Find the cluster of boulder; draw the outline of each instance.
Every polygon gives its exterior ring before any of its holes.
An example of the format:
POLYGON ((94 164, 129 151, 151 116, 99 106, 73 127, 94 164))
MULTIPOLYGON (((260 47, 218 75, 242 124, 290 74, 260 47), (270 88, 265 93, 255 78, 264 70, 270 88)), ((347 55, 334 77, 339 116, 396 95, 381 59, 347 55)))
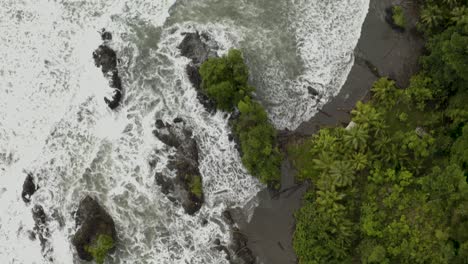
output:
MULTIPOLYGON (((30 233, 30 238, 34 241, 37 237, 40 242, 43 256, 51 261, 52 261, 51 252, 52 254, 52 249, 49 242, 50 234, 47 222, 47 217, 42 206, 37 204, 32 207, 32 216, 34 221, 34 225, 33 229, 30 233)), ((22 199, 26 204, 30 203, 33 195, 39 188, 35 182, 34 176, 32 173, 28 173, 24 181, 21 195, 22 199)))
POLYGON ((111 98, 105 97, 104 99, 105 103, 112 109, 117 108, 120 104, 122 97, 122 83, 118 73, 117 64, 117 57, 116 53, 113 49, 108 46, 109 43, 112 39, 112 34, 108 32, 103 29, 101 33, 101 37, 104 42, 93 52, 93 56, 96 67, 101 68, 103 74, 109 81, 109 86, 113 89, 111 98))
MULTIPOLYGON (((95 260, 99 263, 94 253, 90 248, 96 248, 97 242, 100 236, 107 236, 114 241, 118 240, 114 222, 108 213, 90 196, 86 196, 80 203, 75 216, 77 231, 73 238, 72 243, 75 247, 80 258, 88 261, 95 260)), ((50 233, 48 225, 50 219, 46 214, 43 207, 39 204, 35 204, 32 209, 32 215, 34 222, 33 230, 29 233, 32 240, 39 239, 41 245, 43 256, 52 262, 52 249, 50 246, 50 233)), ((26 205, 30 203, 33 195, 38 189, 33 174, 29 173, 23 183, 22 198, 26 205)), ((107 248, 105 254, 112 251, 115 247, 113 242, 111 247, 107 248)))
POLYGON ((172 201, 176 203, 181 204, 187 214, 192 215, 199 211, 204 201, 204 197, 202 185, 202 178, 199 169, 199 151, 197 141, 193 138, 192 131, 188 128, 183 119, 179 118, 175 118, 171 125, 159 119, 155 123, 156 128, 153 132, 154 136, 169 147, 176 149, 176 154, 170 158, 168 165, 168 169, 175 172, 176 177, 171 177, 159 172, 155 174, 156 183, 161 186, 162 192, 172 201))

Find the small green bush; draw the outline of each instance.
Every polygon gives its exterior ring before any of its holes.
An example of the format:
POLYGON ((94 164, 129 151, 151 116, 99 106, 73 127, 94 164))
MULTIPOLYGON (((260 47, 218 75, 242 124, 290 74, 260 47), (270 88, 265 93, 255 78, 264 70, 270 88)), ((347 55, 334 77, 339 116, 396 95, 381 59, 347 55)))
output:
POLYGON ((202 184, 201 177, 200 175, 196 175, 194 176, 193 176, 189 186, 190 188, 190 192, 194 194, 196 196, 201 199, 201 198, 203 194, 202 184))
POLYGON ((392 7, 392 11, 393 15, 392 18, 395 25, 403 29, 406 27, 406 19, 404 15, 403 9, 401 6, 397 5, 396 5, 392 7))
POLYGON ((106 235, 100 234, 93 244, 85 246, 85 250, 92 255, 97 264, 103 264, 108 251, 114 247, 114 241, 112 237, 108 235, 106 235))

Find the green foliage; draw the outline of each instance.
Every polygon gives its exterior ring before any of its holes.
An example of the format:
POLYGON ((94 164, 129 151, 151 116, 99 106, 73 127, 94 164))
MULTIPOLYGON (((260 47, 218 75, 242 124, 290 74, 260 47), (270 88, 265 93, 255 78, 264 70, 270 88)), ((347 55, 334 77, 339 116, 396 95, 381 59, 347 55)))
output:
POLYGON ((94 260, 99 264, 103 264, 106 257, 110 249, 114 248, 114 241, 112 237, 108 235, 100 234, 91 245, 87 245, 85 246, 85 250, 92 255, 94 260))
POLYGON ((200 69, 200 73, 202 77, 202 88, 210 98, 212 98, 216 103, 218 108, 227 111, 231 111, 245 95, 249 95, 255 89, 248 85, 248 69, 243 60, 241 51, 235 49, 231 49, 226 56, 215 58, 211 58, 202 64, 200 69))
POLYGON ((242 160, 244 165, 251 174, 257 176, 264 183, 268 184, 273 187, 279 187, 280 171, 280 167, 282 158, 278 149, 275 145, 276 139, 276 131, 272 125, 268 122, 267 115, 263 108, 259 103, 252 101, 249 97, 245 97, 238 105, 240 115, 234 126, 236 133, 240 139, 242 154, 242 160))
POLYGON ((247 170, 253 175, 259 178, 261 182, 275 188, 279 187, 280 179, 280 168, 282 157, 276 145, 276 129, 269 123, 267 114, 261 104, 250 99, 254 88, 248 85, 248 69, 243 60, 241 51, 235 49, 231 49, 226 56, 218 58, 211 58, 202 64, 200 71, 203 81, 202 85, 203 89, 209 97, 216 101, 218 109, 230 111, 237 107, 240 113, 239 117, 232 124, 235 133, 240 142, 242 161, 247 170))
POLYGON ((189 185, 190 191, 193 194, 199 198, 201 198, 203 195, 203 191, 202 180, 200 175, 195 175, 191 177, 191 181, 189 185))
POLYGON ((392 7, 392 15, 393 23, 397 26, 403 29, 406 27, 406 20, 402 6, 396 5, 392 7))
MULTIPOLYGON (((423 70, 412 78, 408 89, 399 89, 394 82, 386 78, 379 79, 372 88, 373 96, 369 103, 358 102, 351 116, 356 125, 350 129, 336 128, 323 129, 300 145, 292 147, 289 151, 297 169, 299 180, 311 180, 315 186, 306 195, 303 206, 296 215, 296 230, 294 236, 294 248, 301 263, 355 263, 357 259, 364 263, 468 263, 468 115, 468 47, 466 22, 458 17, 452 20, 444 16, 433 30, 438 32, 429 37, 428 46, 430 53, 422 59, 423 70), (448 26, 442 30, 443 24, 448 26)), ((460 2, 447 0, 448 5, 457 6, 460 2)))
POLYGON ((426 0, 421 15, 421 27, 428 39, 428 54, 422 58, 422 71, 413 77, 408 88, 399 90, 393 81, 383 78, 377 81, 372 88, 373 96, 369 103, 358 102, 352 113, 355 126, 349 129, 337 128, 323 129, 302 144, 289 149, 299 180, 311 180, 314 185, 304 198, 303 206, 296 215, 296 228, 293 245, 300 263, 358 263, 427 263, 468 263, 468 67, 468 11, 466 0, 426 0))

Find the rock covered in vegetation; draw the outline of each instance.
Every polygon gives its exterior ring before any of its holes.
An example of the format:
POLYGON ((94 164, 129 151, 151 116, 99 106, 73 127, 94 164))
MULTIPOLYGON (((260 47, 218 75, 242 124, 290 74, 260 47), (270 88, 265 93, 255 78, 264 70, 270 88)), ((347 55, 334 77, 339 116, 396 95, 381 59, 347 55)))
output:
POLYGON ((77 211, 75 215, 76 226, 79 227, 73 238, 72 242, 76 249, 79 257, 84 260, 90 261, 94 259, 98 263, 103 263, 105 256, 115 248, 115 242, 117 238, 117 234, 114 222, 112 218, 94 199, 87 195, 80 203, 77 211))
POLYGON ((117 57, 116 53, 113 49, 108 46, 108 42, 112 40, 112 36, 110 32, 108 32, 103 29, 101 33, 101 37, 104 43, 99 46, 93 53, 93 57, 96 67, 100 67, 104 75, 109 81, 109 86, 113 89, 111 98, 105 97, 104 99, 105 103, 112 109, 117 108, 120 104, 122 97, 122 87, 121 80, 118 74, 117 65, 117 57))
POLYGON ((29 173, 24 181, 22 188, 22 195, 21 193, 22 198, 25 203, 29 203, 31 200, 32 195, 36 192, 37 188, 32 174, 30 173, 29 173))
POLYGON ((209 37, 205 34, 201 34, 200 35, 198 31, 193 33, 182 33, 185 37, 178 47, 181 51, 181 55, 192 60, 186 67, 186 71, 190 81, 194 87, 197 91, 197 98, 200 102, 205 108, 208 112, 213 113, 216 111, 216 106, 215 102, 208 97, 201 89, 202 79, 199 72, 200 66, 201 64, 211 57, 217 57, 216 52, 206 43, 209 41, 209 37))
POLYGON ((156 120, 156 128, 152 133, 165 144, 177 150, 175 156, 169 161, 168 168, 176 173, 176 178, 167 177, 161 173, 156 173, 156 183, 161 186, 163 193, 167 195, 170 200, 180 202, 187 214, 193 215, 200 209, 204 201, 204 196, 202 186, 202 178, 199 169, 199 163, 198 146, 196 141, 192 135, 192 131, 186 127, 184 121, 180 118, 176 118, 172 124, 168 124, 161 120, 156 120))

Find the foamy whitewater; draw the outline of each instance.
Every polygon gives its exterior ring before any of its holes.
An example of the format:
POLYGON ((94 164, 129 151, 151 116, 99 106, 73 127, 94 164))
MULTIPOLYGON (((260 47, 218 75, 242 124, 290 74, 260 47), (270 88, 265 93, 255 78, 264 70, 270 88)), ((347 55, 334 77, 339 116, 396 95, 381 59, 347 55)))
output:
POLYGON ((120 0, 98 1, 0 0, 0 263, 80 263, 70 242, 76 230, 72 213, 77 210, 79 201, 88 193, 96 198, 115 220, 119 240, 116 252, 106 259, 106 263, 227 263, 223 253, 213 249, 213 240, 229 241, 228 227, 222 221, 221 212, 228 207, 241 207, 249 214, 256 203, 256 193, 264 187, 243 168, 234 144, 228 140, 227 116, 223 113, 209 115, 199 102, 185 72, 188 59, 181 57, 177 48, 183 37, 180 33, 198 30, 209 33, 221 56, 231 47, 242 48, 251 71, 251 82, 258 88, 257 99, 264 103, 275 127, 293 129, 314 115, 318 108, 339 92, 353 64, 353 54, 370 0, 233 0, 120 0), (200 148, 200 165, 206 202, 196 215, 190 216, 163 195, 153 179, 156 172, 167 172, 167 159, 174 152, 152 135, 155 119, 171 120, 181 116, 193 131, 200 148), (101 43, 99 32, 103 27, 114 35, 111 45, 120 60, 118 67, 125 91, 123 105, 116 111, 109 110, 103 99, 109 84, 94 64, 91 54, 101 43), (34 225, 30 209, 36 204, 42 205, 47 216, 51 235, 50 251, 44 258, 38 239, 30 240, 30 233, 34 225), (33 173, 40 188, 34 195, 28 206, 21 199, 22 184, 28 172, 33 173), (321 93, 317 98, 308 93, 309 86, 321 93), (156 160, 156 168, 149 168, 149 160, 156 160), (204 219, 208 220, 208 225, 201 225, 204 219))

